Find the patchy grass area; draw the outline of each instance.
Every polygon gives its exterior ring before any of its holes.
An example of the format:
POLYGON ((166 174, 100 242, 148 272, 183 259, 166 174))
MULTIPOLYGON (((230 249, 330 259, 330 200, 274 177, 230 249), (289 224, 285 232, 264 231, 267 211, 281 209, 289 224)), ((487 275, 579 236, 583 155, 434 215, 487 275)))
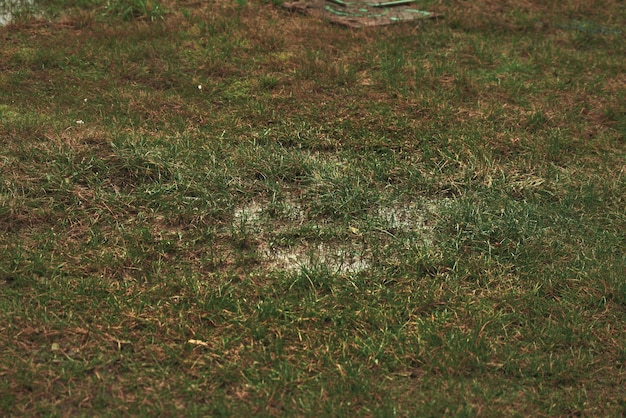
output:
POLYGON ((54 0, 42 9, 19 13, 10 25, 0 28, 0 396, 1 415, 101 415, 496 416, 618 416, 626 414, 626 9, 622 1, 428 1, 427 8, 446 17, 417 26, 409 24, 365 30, 349 30, 285 11, 270 2, 244 2, 54 0))

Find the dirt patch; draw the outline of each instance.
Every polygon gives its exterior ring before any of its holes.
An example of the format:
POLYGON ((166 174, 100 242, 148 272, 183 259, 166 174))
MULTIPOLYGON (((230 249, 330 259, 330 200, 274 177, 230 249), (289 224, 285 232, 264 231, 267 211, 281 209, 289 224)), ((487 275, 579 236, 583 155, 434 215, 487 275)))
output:
POLYGON ((238 231, 245 231, 255 243, 257 254, 263 264, 272 270, 290 271, 322 265, 332 271, 351 274, 367 270, 372 267, 372 246, 369 234, 379 234, 390 240, 402 240, 409 235, 413 241, 417 238, 425 247, 434 246, 433 228, 437 212, 450 203, 449 199, 419 201, 382 207, 371 214, 371 223, 376 226, 367 231, 363 231, 354 226, 347 226, 345 232, 340 229, 331 232, 337 237, 321 242, 317 234, 311 234, 310 229, 323 230, 327 225, 306 218, 306 214, 297 202, 284 202, 284 210, 277 219, 270 205, 252 201, 247 205, 236 208, 233 215, 233 227, 238 231), (298 230, 305 225, 300 237, 287 244, 280 244, 280 235, 298 230))

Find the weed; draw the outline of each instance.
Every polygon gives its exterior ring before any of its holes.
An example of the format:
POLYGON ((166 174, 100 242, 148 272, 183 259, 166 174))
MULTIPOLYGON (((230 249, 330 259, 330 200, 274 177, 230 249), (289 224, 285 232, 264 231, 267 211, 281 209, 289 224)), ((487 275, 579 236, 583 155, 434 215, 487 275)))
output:
POLYGON ((106 13, 111 15, 118 16, 125 20, 146 19, 150 21, 154 21, 158 19, 162 19, 167 12, 159 2, 154 0, 108 0, 106 7, 106 13))

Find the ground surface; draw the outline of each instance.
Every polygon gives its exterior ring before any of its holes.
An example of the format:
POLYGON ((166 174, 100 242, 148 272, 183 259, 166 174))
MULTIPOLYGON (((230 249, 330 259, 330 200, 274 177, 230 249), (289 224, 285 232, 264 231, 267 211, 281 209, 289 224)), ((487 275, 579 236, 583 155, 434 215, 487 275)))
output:
POLYGON ((102 415, 495 416, 618 416, 626 413, 626 201, 625 157, 626 105, 626 9, 622 1, 426 1, 420 7, 445 16, 437 21, 353 31, 281 9, 278 4, 235 2, 56 1, 43 10, 24 11, 0 31, 0 406, 3 415, 102 415))

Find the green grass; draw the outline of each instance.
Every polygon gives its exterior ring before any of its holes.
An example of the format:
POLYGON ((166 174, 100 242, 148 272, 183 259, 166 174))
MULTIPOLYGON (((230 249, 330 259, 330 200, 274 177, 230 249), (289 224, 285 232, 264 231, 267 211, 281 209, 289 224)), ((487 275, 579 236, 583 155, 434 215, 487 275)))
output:
POLYGON ((509 2, 430 1, 427 7, 446 17, 417 26, 406 24, 366 30, 349 30, 280 9, 276 2, 104 1, 55 1, 17 14, 11 24, 0 29, 0 411, 7 416, 109 415, 260 416, 618 416, 626 414, 626 177, 626 31, 626 10, 621 1, 509 2))

